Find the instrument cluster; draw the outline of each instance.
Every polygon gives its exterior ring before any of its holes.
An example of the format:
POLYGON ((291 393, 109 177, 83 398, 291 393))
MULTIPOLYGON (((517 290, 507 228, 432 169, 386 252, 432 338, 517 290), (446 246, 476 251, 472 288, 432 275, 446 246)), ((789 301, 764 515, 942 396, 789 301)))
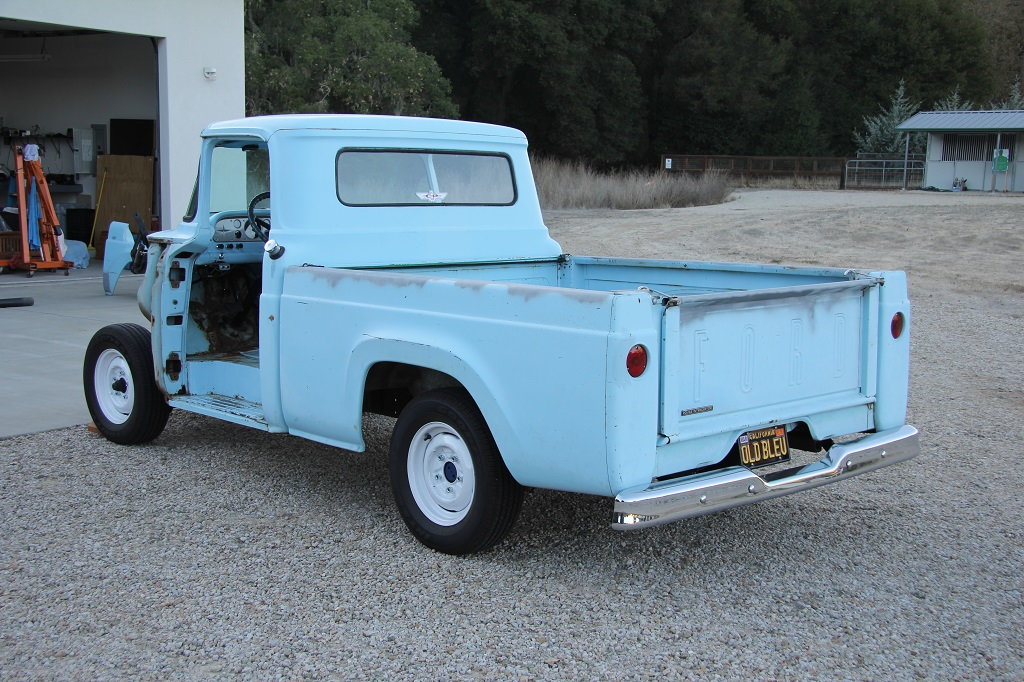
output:
POLYGON ((244 217, 223 217, 215 223, 214 242, 247 242, 260 241, 260 238, 250 224, 248 218, 244 217))

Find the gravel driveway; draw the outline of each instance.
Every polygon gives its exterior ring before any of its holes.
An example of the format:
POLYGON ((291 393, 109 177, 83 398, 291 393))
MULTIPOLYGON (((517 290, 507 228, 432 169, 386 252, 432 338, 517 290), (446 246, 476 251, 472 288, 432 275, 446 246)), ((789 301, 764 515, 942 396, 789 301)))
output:
POLYGON ((0 679, 51 678, 212 679, 216 678, 467 679, 1024 679, 1024 475, 1019 462, 1024 416, 1019 347, 1024 326, 1024 198, 823 192, 748 192, 724 206, 662 211, 556 213, 547 217, 553 235, 570 253, 907 268, 915 307, 910 421, 922 431, 922 455, 911 462, 837 485, 646 531, 622 533, 609 529, 609 499, 533 490, 508 541, 489 553, 458 559, 424 549, 407 533, 390 499, 385 455, 391 420, 367 418, 368 453, 354 455, 287 436, 272 436, 176 411, 163 435, 148 446, 118 447, 78 427, 0 441, 0 679))

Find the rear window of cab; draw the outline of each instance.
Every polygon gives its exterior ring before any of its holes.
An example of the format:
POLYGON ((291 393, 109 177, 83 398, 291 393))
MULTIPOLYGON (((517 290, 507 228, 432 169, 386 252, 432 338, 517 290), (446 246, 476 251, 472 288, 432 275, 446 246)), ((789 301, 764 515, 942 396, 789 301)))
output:
POLYGON ((515 203, 517 194, 510 157, 500 154, 419 150, 347 149, 339 152, 336 163, 337 194, 340 201, 347 206, 504 206, 515 203))

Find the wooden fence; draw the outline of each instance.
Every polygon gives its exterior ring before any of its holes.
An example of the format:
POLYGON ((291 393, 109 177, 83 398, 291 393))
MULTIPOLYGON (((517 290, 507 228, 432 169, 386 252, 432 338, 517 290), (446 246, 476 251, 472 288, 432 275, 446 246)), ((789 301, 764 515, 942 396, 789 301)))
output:
POLYGON ((736 175, 782 177, 834 177, 841 188, 843 186, 844 172, 847 159, 841 157, 755 156, 667 154, 661 156, 661 168, 667 171, 699 172, 714 171, 736 175))

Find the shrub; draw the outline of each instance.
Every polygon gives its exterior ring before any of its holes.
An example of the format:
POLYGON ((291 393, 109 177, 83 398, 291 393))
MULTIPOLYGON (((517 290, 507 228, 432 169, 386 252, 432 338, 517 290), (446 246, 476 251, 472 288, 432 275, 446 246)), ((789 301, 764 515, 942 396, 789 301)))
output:
POLYGON ((712 172, 699 175, 681 173, 630 171, 611 173, 598 172, 583 162, 569 162, 550 159, 532 158, 532 166, 542 208, 549 209, 609 208, 617 209, 673 208, 722 203, 731 191, 724 175, 712 172))
MULTIPOLYGON (((890 98, 889 108, 880 107, 880 114, 862 117, 865 132, 855 131, 852 136, 859 152, 902 155, 905 151, 907 133, 897 130, 897 126, 904 122, 919 111, 921 103, 911 101, 907 95, 905 82, 900 80, 898 87, 890 98)), ((923 153, 925 149, 925 136, 921 133, 910 133, 910 153, 923 153)))

